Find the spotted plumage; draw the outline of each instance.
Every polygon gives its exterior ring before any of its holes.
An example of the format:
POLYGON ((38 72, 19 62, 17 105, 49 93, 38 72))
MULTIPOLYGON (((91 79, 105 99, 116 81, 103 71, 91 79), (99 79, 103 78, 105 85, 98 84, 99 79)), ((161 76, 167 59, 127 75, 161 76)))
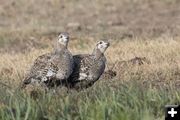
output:
POLYGON ((109 43, 104 41, 99 41, 101 42, 98 42, 92 54, 85 54, 75 55, 73 56, 74 60, 74 64, 75 64, 74 70, 72 74, 68 80, 69 86, 69 87, 79 89, 90 87, 92 85, 97 81, 104 71, 105 70, 106 60, 106 56, 105 58, 104 53, 109 46, 109 43))
POLYGON ((74 63, 72 55, 67 48, 67 47, 69 40, 69 35, 66 33, 61 33, 58 38, 57 45, 55 49, 50 53, 45 54, 38 57, 34 62, 30 70, 26 76, 23 82, 23 87, 24 87, 29 84, 40 83, 40 84, 44 84, 47 86, 53 85, 56 83, 62 83, 66 81, 66 80, 70 75, 73 71, 74 63))

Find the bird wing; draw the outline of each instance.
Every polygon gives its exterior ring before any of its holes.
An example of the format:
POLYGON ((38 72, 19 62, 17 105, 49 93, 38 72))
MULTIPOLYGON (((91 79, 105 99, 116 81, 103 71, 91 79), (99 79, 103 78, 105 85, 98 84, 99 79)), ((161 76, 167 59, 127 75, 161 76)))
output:
POLYGON ((104 71, 105 67, 105 57, 103 57, 100 59, 96 60, 93 55, 89 55, 85 54, 86 55, 77 55, 73 56, 75 65, 73 73, 71 75, 68 80, 69 86, 70 87, 77 89, 86 88, 92 86, 96 80, 98 80, 100 76, 101 76, 104 71))
POLYGON ((71 76, 70 77, 70 81, 75 82, 73 81, 78 81, 83 80, 87 78, 89 74, 89 71, 91 67, 94 63, 93 62, 92 56, 87 54, 82 54, 84 55, 77 55, 73 56, 75 67, 74 65, 74 70, 71 76))
POLYGON ((48 62, 51 58, 51 53, 47 53, 47 54, 42 55, 37 58, 34 62, 32 66, 29 71, 25 77, 24 81, 23 82, 24 84, 28 84, 32 82, 31 81, 32 78, 36 80, 40 80, 41 76, 43 76, 44 72, 45 72, 45 68, 47 67, 48 62))
POLYGON ((102 59, 96 60, 95 60, 93 55, 89 55, 85 54, 86 55, 77 55, 73 56, 75 64, 74 70, 69 80, 72 82, 75 82, 85 80, 89 80, 91 79, 92 81, 96 81, 102 74, 104 72, 106 59, 105 57, 100 58, 102 59))
POLYGON ((73 67, 74 61, 73 63, 73 58, 69 51, 65 51, 60 54, 52 56, 50 60, 49 61, 48 70, 46 74, 46 77, 49 77, 49 79, 52 78, 54 78, 54 80, 64 80, 68 78, 72 72, 73 71, 73 67))
POLYGON ((101 59, 100 59, 97 61, 96 61, 94 65, 92 65, 91 69, 89 71, 89 79, 93 81, 95 81, 99 79, 99 78, 103 73, 105 69, 106 58, 105 57, 101 57, 101 59))

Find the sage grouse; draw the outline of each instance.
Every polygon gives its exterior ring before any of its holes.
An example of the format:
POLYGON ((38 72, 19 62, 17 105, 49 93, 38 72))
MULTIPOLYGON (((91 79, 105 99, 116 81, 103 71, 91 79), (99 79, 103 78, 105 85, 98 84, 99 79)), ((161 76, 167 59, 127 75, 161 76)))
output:
POLYGON ((80 90, 84 88, 87 88, 93 85, 100 77, 104 71, 105 70, 106 60, 106 56, 105 58, 104 53, 109 46, 110 45, 109 42, 103 41, 99 41, 101 42, 98 42, 92 54, 85 54, 75 55, 73 56, 74 60, 75 67, 74 68, 73 72, 69 78, 68 81, 68 87, 78 89, 76 90, 80 90))
POLYGON ((32 84, 41 84, 46 86, 47 87, 57 84, 62 83, 64 83, 71 74, 73 72, 73 68, 74 64, 73 57, 72 55, 67 48, 68 43, 69 41, 69 37, 68 33, 61 33, 58 37, 57 43, 55 48, 53 52, 49 53, 43 55, 38 57, 35 61, 29 72, 25 78, 22 86, 23 88, 27 86, 25 85, 32 84))

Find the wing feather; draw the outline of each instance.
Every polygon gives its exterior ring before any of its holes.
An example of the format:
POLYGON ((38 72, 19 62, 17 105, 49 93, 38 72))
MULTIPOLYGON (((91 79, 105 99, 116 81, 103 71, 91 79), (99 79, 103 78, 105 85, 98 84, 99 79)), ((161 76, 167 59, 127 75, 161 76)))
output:
POLYGON ((47 71, 46 67, 48 62, 51 57, 51 54, 49 53, 42 55, 37 58, 34 62, 29 71, 26 75, 24 80, 23 81, 24 84, 29 84, 31 83, 31 79, 40 80, 40 79, 47 71))

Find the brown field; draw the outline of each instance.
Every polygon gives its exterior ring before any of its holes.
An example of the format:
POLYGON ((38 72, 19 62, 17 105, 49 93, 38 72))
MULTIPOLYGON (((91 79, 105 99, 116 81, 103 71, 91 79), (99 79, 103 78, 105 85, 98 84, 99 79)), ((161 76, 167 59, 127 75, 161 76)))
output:
MULTIPOLYGON (((117 61, 128 60, 137 56, 140 57, 145 57, 150 60, 151 64, 142 66, 139 68, 131 71, 141 70, 143 75, 143 80, 150 80, 152 75, 152 80, 178 80, 180 75, 179 71, 180 47, 179 42, 180 24, 178 18, 180 17, 178 4, 180 4, 177 0, 157 0, 159 1, 142 0, 98 1, 90 2, 86 4, 87 1, 60 1, 56 0, 48 1, 41 0, 37 1, 33 0, 28 1, 21 0, 17 1, 13 0, 6 1, 2 0, 0 7, 0 51, 1 56, 0 61, 0 69, 1 79, 9 82, 13 84, 14 82, 18 84, 24 76, 25 71, 29 68, 33 61, 37 56, 52 50, 53 44, 59 32, 66 31, 70 33, 71 37, 69 48, 73 54, 84 53, 89 53, 91 52, 96 41, 100 40, 102 38, 110 39, 111 45, 106 54, 108 59, 109 66, 117 61), (156 78, 158 73, 162 78, 156 78)), ((122 80, 130 79, 127 73, 122 80)), ((126 73, 122 74, 118 77, 121 77, 126 73)), ((123 67, 119 69, 125 69, 123 67)))

